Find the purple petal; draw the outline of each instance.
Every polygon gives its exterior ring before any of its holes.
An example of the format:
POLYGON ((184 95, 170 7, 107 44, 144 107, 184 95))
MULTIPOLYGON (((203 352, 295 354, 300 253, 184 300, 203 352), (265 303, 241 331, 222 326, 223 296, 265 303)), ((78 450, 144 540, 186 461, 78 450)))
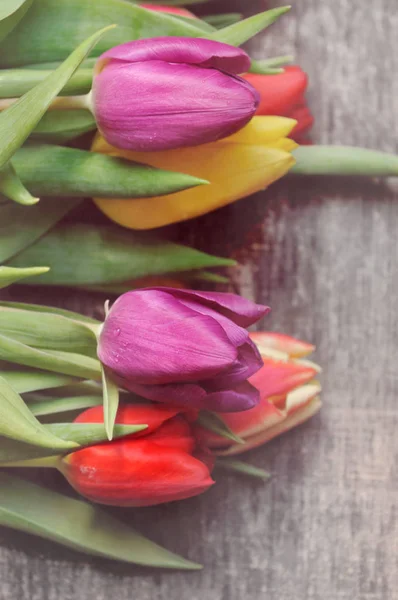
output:
POLYGON ((245 381, 255 373, 259 371, 263 366, 263 361, 256 346, 250 340, 246 343, 238 348, 238 357, 231 367, 221 373, 210 380, 202 383, 202 384, 208 392, 212 392, 224 390, 235 386, 239 383, 245 381))
POLYGON ((225 316, 241 327, 247 327, 253 324, 270 312, 270 308, 264 305, 257 304, 238 295, 228 293, 212 292, 205 292, 190 290, 184 290, 162 287, 152 288, 153 289, 161 289, 166 290, 176 298, 187 299, 195 301, 211 308, 217 312, 225 316))
POLYGON ((235 412, 247 410, 257 405, 260 399, 259 391, 248 382, 241 383, 229 389, 207 394, 205 390, 199 385, 189 384, 147 385, 140 385, 134 382, 119 380, 120 384, 125 388, 145 398, 155 401, 160 402, 198 409, 204 409, 219 412, 235 412))
POLYGON ((93 107, 99 129, 108 142, 116 147, 141 151, 154 151, 205 144, 226 137, 237 131, 250 121, 256 110, 258 97, 254 89, 243 80, 214 69, 205 69, 185 64, 173 64, 154 60, 148 63, 111 62, 95 77, 93 87, 93 107))
POLYGON ((247 53, 240 49, 220 42, 199 38, 173 37, 158 37, 149 39, 144 39, 128 42, 115 47, 102 54, 99 59, 99 68, 108 60, 117 60, 131 63, 153 61, 161 61, 172 63, 197 65, 203 68, 215 68, 230 74, 241 74, 249 70, 251 62, 247 53))
POLYGON ((245 381, 230 389, 216 392, 209 394, 202 402, 202 408, 218 412, 238 412, 248 410, 256 406, 260 400, 260 395, 258 390, 253 386, 249 382, 245 381))
POLYGON ((119 376, 143 384, 160 384, 209 378, 233 364, 237 356, 237 351, 218 322, 210 317, 198 314, 184 306, 165 291, 157 290, 144 290, 126 293, 117 300, 106 319, 101 332, 98 348, 98 355, 102 363, 119 376))

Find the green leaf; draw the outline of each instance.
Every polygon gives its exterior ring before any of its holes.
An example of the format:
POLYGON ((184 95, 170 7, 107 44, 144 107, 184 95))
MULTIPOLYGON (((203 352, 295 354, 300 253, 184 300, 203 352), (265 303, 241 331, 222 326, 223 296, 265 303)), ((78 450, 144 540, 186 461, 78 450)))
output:
POLYGON ((107 435, 109 440, 112 440, 116 417, 119 404, 119 390, 117 385, 111 380, 104 367, 102 367, 103 402, 104 422, 107 435))
MULTIPOLYGON (((57 467, 58 459, 67 452, 77 450, 81 447, 89 446, 107 441, 107 435, 103 424, 75 423, 53 423, 42 426, 48 433, 58 438, 75 444, 72 449, 64 449, 61 451, 57 448, 45 448, 3 437, 0 437, 0 467, 7 467, 18 466, 22 467, 47 466, 57 467), (45 459, 50 457, 54 460, 39 464, 37 460, 45 459)), ((142 425, 115 425, 114 434, 115 439, 136 433, 142 431, 148 427, 143 423, 142 425)))
POLYGON ((34 313, 20 309, 4 307, 0 307, 0 330, 2 334, 14 340, 35 348, 41 348, 45 350, 58 350, 96 357, 97 338, 92 328, 97 328, 98 326, 82 323, 60 315, 42 312, 34 313))
POLYGON ((314 145, 310 146, 301 146, 294 151, 293 154, 297 162, 290 171, 292 174, 309 175, 334 175, 380 177, 398 176, 398 156, 396 155, 357 147, 343 146, 329 146, 314 145))
POLYGON ((216 467, 219 467, 223 469, 237 472, 246 475, 260 479, 264 481, 268 481, 271 477, 270 473, 260 468, 251 465, 239 460, 222 458, 217 458, 216 467))
POLYGON ((41 369, 82 378, 89 379, 99 380, 101 375, 101 370, 99 361, 83 355, 59 351, 46 351, 29 346, 0 334, 0 359, 17 364, 41 369))
POLYGON ((213 33, 203 31, 203 26, 198 24, 194 19, 180 19, 168 14, 147 10, 121 0, 57 0, 56 11, 52 0, 36 0, 28 16, 16 28, 13 35, 0 46, 0 66, 10 67, 63 60, 80 41, 83 36, 88 36, 101 27, 114 23, 119 26, 110 32, 99 41, 94 50, 93 55, 97 56, 116 45, 136 39, 164 36, 207 37, 235 45, 240 45, 267 27, 286 11, 288 7, 277 8, 255 16, 213 33))
POLYGON ((99 42, 93 52, 93 56, 98 56, 107 50, 119 44, 136 39, 161 35, 172 36, 197 36, 198 32, 203 33, 201 27, 196 27, 193 18, 191 23, 177 19, 167 14, 148 10, 121 0, 61 0, 57 0, 55 8, 53 0, 35 0, 30 12, 14 31, 13 35, 0 45, 0 66, 5 67, 26 65, 64 60, 83 38, 90 36, 97 30, 115 23, 118 27, 107 33, 99 42))
POLYGON ((21 394, 34 391, 66 386, 74 383, 78 380, 72 377, 60 374, 31 369, 25 369, 16 368, 8 370, 2 368, 0 371, 0 377, 6 380, 9 385, 18 393, 21 394))
MULTIPOLYGON (((66 198, 61 201, 49 198, 44 198, 37 205, 26 207, 18 205, 13 202, 1 202, 1 195, 0 197, 0 263, 4 262, 31 244, 44 234, 68 213, 80 203, 81 199, 71 198, 66 198)), ((45 263, 37 263, 29 266, 34 267, 38 264, 47 264, 45 263)), ((19 265, 23 268, 27 265, 19 265)))
POLYGON ((75 321, 80 321, 84 323, 95 325, 100 325, 100 321, 89 317, 85 315, 68 310, 55 307, 45 306, 41 305, 7 301, 0 301, 0 307, 12 308, 17 309, 34 312, 53 314, 60 315, 75 321))
POLYGON ((0 435, 19 441, 42 447, 63 450, 77 446, 74 442, 69 442, 59 438, 48 430, 36 419, 17 392, 11 387, 5 379, 0 378, 0 435))
POLYGON ((15 267, 41 264, 44 260, 51 269, 49 273, 35 278, 35 284, 84 286, 124 282, 146 276, 221 266, 235 266, 235 261, 209 255, 188 247, 175 244, 141 234, 137 234, 117 226, 93 226, 86 224, 60 225, 7 263, 15 267))
POLYGON ((291 6, 286 6, 273 9, 260 13, 222 29, 206 37, 238 47, 271 25, 281 16, 290 10, 291 6))
MULTIPOLYGON (((89 111, 83 109, 77 110, 72 109, 68 110, 50 111, 45 114, 30 136, 31 140, 40 142, 59 143, 64 143, 86 133, 96 130, 96 123, 95 119, 89 111)), ((16 158, 14 154, 13 160, 16 158)))
POLYGON ((102 398, 96 395, 91 395, 87 396, 81 396, 57 398, 35 402, 31 402, 29 405, 31 412, 36 416, 45 416, 65 413, 85 409, 92 407, 101 405, 103 402, 102 398))
POLYGON ((176 192, 208 182, 189 175, 165 171, 119 158, 73 148, 47 145, 28 145, 17 152, 12 161, 18 175, 29 189, 41 196, 62 196, 127 198, 157 196, 176 192))
POLYGON ((48 267, 19 268, 15 268, 0 266, 0 289, 8 286, 24 278, 42 274, 48 272, 48 267))
POLYGON ((33 197, 27 189, 26 189, 17 175, 13 166, 9 161, 0 171, 0 193, 13 201, 23 205, 29 205, 36 204, 40 199, 33 197))
POLYGON ((0 524, 15 529, 47 538, 70 548, 92 555, 153 567, 184 569, 199 569, 200 565, 187 561, 151 542, 133 530, 125 523, 119 521, 103 510, 87 502, 70 498, 3 472, 0 476, 0 487, 2 491, 0 501, 0 524))
POLYGON ((87 55, 108 29, 102 29, 83 42, 59 67, 44 80, 23 96, 14 104, 0 114, 0 129, 2 133, 0 140, 0 168, 4 166, 26 139, 38 123, 53 99, 65 85, 87 55))
POLYGON ((221 14, 208 15, 202 18, 208 23, 213 26, 217 28, 223 28, 229 26, 242 20, 243 16, 241 13, 227 13, 221 14))
MULTIPOLYGON (((61 451, 57 448, 45 448, 3 437, 0 437, 0 467, 11 467, 16 466, 23 467, 46 466, 58 468, 58 459, 63 456, 66 452, 75 451, 83 447, 107 441, 107 435, 103 424, 71 423, 52 423, 43 426, 48 433, 68 442, 76 444, 71 448, 61 451), (51 461, 42 462, 42 459, 47 459, 52 457, 51 461)), ((147 425, 115 425, 114 434, 115 439, 139 432, 147 428, 147 425)))
POLYGON ((0 41, 2 41, 16 26, 25 15, 32 4, 33 0, 2 0, 0 8, 0 41))
POLYGON ((199 425, 206 429, 227 439, 239 444, 243 444, 246 442, 233 432, 217 413, 209 411, 200 411, 197 421, 199 425))
MULTIPOLYGON (((13 98, 21 96, 33 88, 51 74, 52 69, 5 69, 0 71, 0 98, 13 98)), ((88 93, 91 89, 93 72, 91 68, 80 68, 70 79, 60 92, 59 95, 82 95, 88 93)))

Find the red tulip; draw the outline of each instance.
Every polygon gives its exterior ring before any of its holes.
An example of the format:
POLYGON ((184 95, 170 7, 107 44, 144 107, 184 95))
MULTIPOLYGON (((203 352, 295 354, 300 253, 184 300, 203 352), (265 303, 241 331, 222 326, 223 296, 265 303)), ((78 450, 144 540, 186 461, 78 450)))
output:
MULTIPOLYGON (((121 406, 118 412, 116 423, 127 424, 147 424, 148 428, 140 433, 78 450, 64 458, 61 470, 72 486, 82 495, 95 502, 111 505, 136 507, 154 505, 195 496, 207 490, 214 482, 211 477, 212 459, 210 454, 198 449, 191 422, 196 416, 196 412, 162 405, 133 404, 121 406)), ((103 423, 103 408, 99 406, 87 410, 75 420, 80 423, 103 423)))
POLYGON ((257 346, 264 362, 263 367, 250 378, 250 383, 260 391, 260 401, 257 406, 244 412, 218 414, 229 428, 245 442, 243 444, 231 443, 228 439, 214 434, 199 427, 197 433, 203 444, 219 455, 232 455, 241 453, 263 444, 308 419, 320 409, 319 395, 321 388, 319 383, 314 380, 320 369, 317 365, 301 358, 314 351, 314 346, 285 335, 262 332, 249 334, 252 340, 257 346))
POLYGON ((287 66, 283 73, 275 75, 261 75, 247 73, 244 77, 260 94, 261 98, 256 115, 272 115, 288 117, 294 119, 298 122, 289 137, 300 143, 308 143, 307 133, 312 126, 314 119, 306 103, 305 94, 308 83, 308 75, 298 66, 287 66))
POLYGON ((189 18, 196 18, 196 16, 191 12, 185 9, 176 7, 171 7, 164 5, 155 5, 148 3, 144 3, 146 4, 141 4, 141 7, 144 8, 155 11, 168 13, 173 15, 173 14, 184 17, 189 18))

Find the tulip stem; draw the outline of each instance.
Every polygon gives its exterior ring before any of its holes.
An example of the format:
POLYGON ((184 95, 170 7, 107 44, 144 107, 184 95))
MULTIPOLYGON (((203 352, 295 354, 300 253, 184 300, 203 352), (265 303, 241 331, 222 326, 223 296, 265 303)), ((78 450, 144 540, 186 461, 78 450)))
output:
POLYGON ((59 454, 55 456, 44 457, 40 458, 27 460, 15 461, 0 463, 1 468, 58 468, 60 459, 59 454))
POLYGON ((398 156, 393 154, 357 147, 343 146, 312 145, 308 146, 301 146, 292 153, 297 162, 289 173, 300 175, 334 175, 380 177, 398 176, 398 156))
MULTIPOLYGON (((78 109, 85 109, 90 110, 89 93, 84 95, 70 96, 60 96, 55 98, 49 106, 48 110, 55 110, 78 109)), ((0 99, 0 111, 4 110, 8 108, 17 102, 20 98, 7 98, 5 99, 0 99)))

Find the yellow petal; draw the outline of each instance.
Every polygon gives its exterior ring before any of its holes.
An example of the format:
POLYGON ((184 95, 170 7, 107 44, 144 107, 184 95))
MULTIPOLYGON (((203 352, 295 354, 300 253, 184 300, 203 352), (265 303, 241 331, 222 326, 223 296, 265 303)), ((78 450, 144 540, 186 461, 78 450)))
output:
POLYGON ((246 126, 236 133, 219 141, 218 143, 229 143, 229 142, 245 144, 269 144, 281 138, 286 138, 291 132, 297 123, 297 121, 289 118, 274 116, 257 116, 252 118, 250 122, 246 126))
POLYGON ((276 141, 275 141, 270 144, 271 147, 286 151, 287 152, 291 152, 300 146, 294 141, 288 138, 282 138, 276 141))
POLYGON ((197 147, 150 153, 122 151, 116 150, 97 138, 92 150, 113 154, 156 167, 189 174, 211 181, 206 189, 199 187, 160 197, 127 200, 107 199, 95 199, 97 206, 110 218, 121 225, 133 229, 150 229, 185 220, 207 213, 265 188, 273 182, 283 176, 295 162, 291 154, 282 150, 263 145, 214 142, 197 147))

